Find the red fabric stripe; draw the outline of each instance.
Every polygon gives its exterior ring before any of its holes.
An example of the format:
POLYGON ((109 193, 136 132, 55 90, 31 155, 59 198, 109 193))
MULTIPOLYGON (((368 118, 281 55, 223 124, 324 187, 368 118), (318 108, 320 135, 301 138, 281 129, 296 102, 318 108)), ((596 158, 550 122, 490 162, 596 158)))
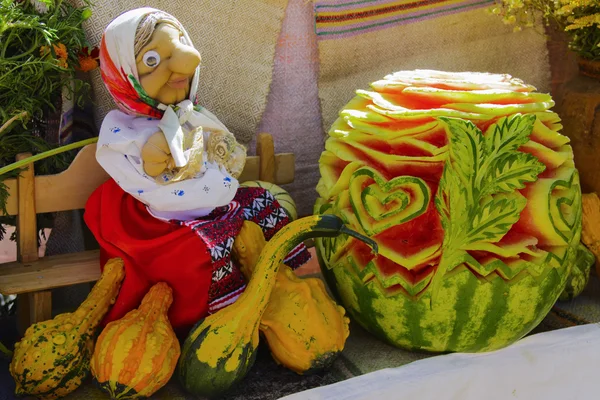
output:
POLYGON ((361 19, 398 11, 424 7, 425 6, 447 2, 448 0, 421 0, 410 3, 400 4, 391 6, 368 10, 367 11, 328 16, 316 15, 316 23, 338 22, 361 19))
POLYGON ((304 243, 301 243, 298 245, 293 249, 290 252, 284 260, 284 262, 288 262, 289 261, 295 257, 301 252, 306 249, 304 243))

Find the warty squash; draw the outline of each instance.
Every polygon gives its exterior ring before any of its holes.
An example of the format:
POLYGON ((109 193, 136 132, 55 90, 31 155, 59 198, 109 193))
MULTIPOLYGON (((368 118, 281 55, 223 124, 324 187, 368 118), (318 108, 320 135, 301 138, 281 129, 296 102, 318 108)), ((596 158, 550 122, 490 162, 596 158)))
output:
POLYGON ((166 384, 175 370, 180 353, 180 345, 166 315, 173 300, 172 290, 166 283, 162 282, 154 285, 144 297, 139 308, 129 312, 121 319, 109 323, 98 337, 91 363, 91 371, 99 387, 110 395, 114 399, 132 399, 149 397, 166 384))
POLYGON ((33 396, 43 399, 55 399, 66 395, 79 387, 83 379, 87 376, 97 327, 115 300, 125 273, 122 259, 111 259, 106 264, 99 280, 95 285, 86 299, 75 312, 57 315, 54 319, 34 324, 27 329, 23 338, 15 346, 14 356, 10 365, 10 372, 16 382, 16 396, 33 396))
MULTIPOLYGON (((344 308, 336 304, 328 294, 322 280, 317 278, 298 278, 288 265, 282 264, 276 277, 276 282, 260 323, 260 330, 267 339, 273 358, 282 365, 300 374, 317 371, 329 366, 343 349, 349 333, 349 320, 345 315, 344 308)), ((233 254, 245 276, 249 279, 256 266, 261 252, 266 243, 262 230, 258 225, 246 220, 233 245, 233 254)))
POLYGON ((255 268, 244 292, 235 303, 199 321, 191 331, 184 344, 178 367, 178 376, 183 387, 192 394, 213 397, 221 395, 245 377, 254 362, 259 338, 259 324, 268 302, 279 267, 289 252, 302 241, 311 237, 347 235, 352 236, 373 246, 373 251, 377 251, 376 244, 371 240, 347 228, 339 217, 331 215, 315 215, 302 218, 292 222, 284 227, 269 241, 261 252, 255 268))

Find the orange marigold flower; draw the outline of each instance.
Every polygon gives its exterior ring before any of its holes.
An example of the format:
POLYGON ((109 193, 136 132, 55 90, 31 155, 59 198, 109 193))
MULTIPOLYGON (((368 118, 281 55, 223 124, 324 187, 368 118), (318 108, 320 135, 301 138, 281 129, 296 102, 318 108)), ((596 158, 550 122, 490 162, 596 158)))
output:
POLYGON ((65 45, 61 43, 58 43, 58 45, 53 45, 53 48, 58 59, 66 60, 68 57, 67 49, 65 45))
POLYGON ((84 72, 88 72, 97 68, 99 64, 96 60, 91 57, 85 57, 79 56, 79 65, 78 69, 84 72))
POLYGON ((80 51, 78 55, 79 67, 78 69, 84 72, 91 71, 99 66, 99 52, 98 48, 94 48, 90 51, 87 47, 83 47, 80 51))

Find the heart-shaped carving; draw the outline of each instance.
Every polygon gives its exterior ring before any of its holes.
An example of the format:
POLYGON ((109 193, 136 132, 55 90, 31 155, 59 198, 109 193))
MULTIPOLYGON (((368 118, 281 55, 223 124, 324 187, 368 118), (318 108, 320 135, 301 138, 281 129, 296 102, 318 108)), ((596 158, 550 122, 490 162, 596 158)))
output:
POLYGON ((551 186, 549 195, 550 205, 550 218, 554 228, 559 235, 564 239, 566 243, 570 243, 574 233, 578 231, 581 220, 581 193, 578 174, 576 170, 573 170, 570 177, 567 179, 556 180, 551 186))
POLYGON ((521 218, 517 223, 538 238, 540 246, 566 246, 579 236, 581 221, 581 191, 577 172, 572 168, 561 168, 556 171, 552 177, 539 179, 524 189, 523 194, 528 200, 527 206, 521 214, 521 218))
POLYGON ((410 176, 399 176, 387 181, 381 174, 371 167, 361 167, 352 174, 349 186, 350 202, 359 222, 366 233, 370 235, 374 235, 396 225, 412 220, 425 212, 428 206, 431 197, 430 188, 421 178, 410 176))

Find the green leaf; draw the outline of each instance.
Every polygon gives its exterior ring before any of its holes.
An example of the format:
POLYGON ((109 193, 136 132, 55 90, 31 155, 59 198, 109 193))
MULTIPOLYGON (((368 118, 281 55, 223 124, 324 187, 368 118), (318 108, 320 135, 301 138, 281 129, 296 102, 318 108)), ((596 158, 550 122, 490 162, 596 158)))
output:
POLYGON ((459 119, 443 117, 439 119, 446 123, 450 134, 450 160, 455 173, 456 173, 469 192, 473 189, 475 180, 478 175, 483 162, 485 158, 486 150, 484 138, 480 130, 474 124, 469 121, 459 119))
POLYGON ((450 202, 452 199, 448 192, 449 192, 452 185, 449 181, 455 177, 449 173, 450 169, 451 169, 449 163, 447 162, 444 168, 442 176, 440 180, 437 193, 434 199, 434 202, 437 210, 440 215, 441 222, 444 229, 446 231, 450 228, 451 208, 450 202))
POLYGON ((490 161, 502 154, 513 153, 517 151, 520 146, 528 142, 537 116, 532 114, 526 115, 515 114, 511 116, 499 119, 497 123, 489 127, 485 135, 486 146, 490 154, 490 161))
POLYGON ((525 208, 527 201, 525 197, 517 194, 500 194, 493 197, 489 197, 475 212, 470 221, 470 229, 464 244, 479 242, 498 242, 509 231, 513 224, 519 220, 520 212, 525 208))
POLYGON ((465 217, 466 208, 460 205, 467 199, 467 193, 465 187, 454 173, 448 161, 447 162, 440 180, 437 194, 434 200, 437 209, 440 214, 441 222, 445 232, 450 232, 452 229, 451 218, 458 219, 465 217))
POLYGON ((481 185, 480 195, 483 197, 494 193, 510 193, 517 189, 524 189, 525 183, 536 181, 539 174, 545 170, 545 165, 537 160, 537 158, 531 154, 514 152, 505 154, 498 158, 492 161, 481 185))
POLYGON ((521 211, 525 208, 527 200, 515 191, 524 187, 525 182, 533 182, 546 167, 532 155, 520 152, 519 148, 528 141, 535 122, 535 115, 521 115, 517 114, 501 119, 487 130, 485 137, 479 129, 471 122, 450 118, 440 118, 446 125, 449 136, 449 158, 445 166, 435 201, 444 230, 443 254, 431 283, 432 308, 445 274, 464 261, 468 255, 466 251, 474 243, 499 241, 519 219, 521 211))

